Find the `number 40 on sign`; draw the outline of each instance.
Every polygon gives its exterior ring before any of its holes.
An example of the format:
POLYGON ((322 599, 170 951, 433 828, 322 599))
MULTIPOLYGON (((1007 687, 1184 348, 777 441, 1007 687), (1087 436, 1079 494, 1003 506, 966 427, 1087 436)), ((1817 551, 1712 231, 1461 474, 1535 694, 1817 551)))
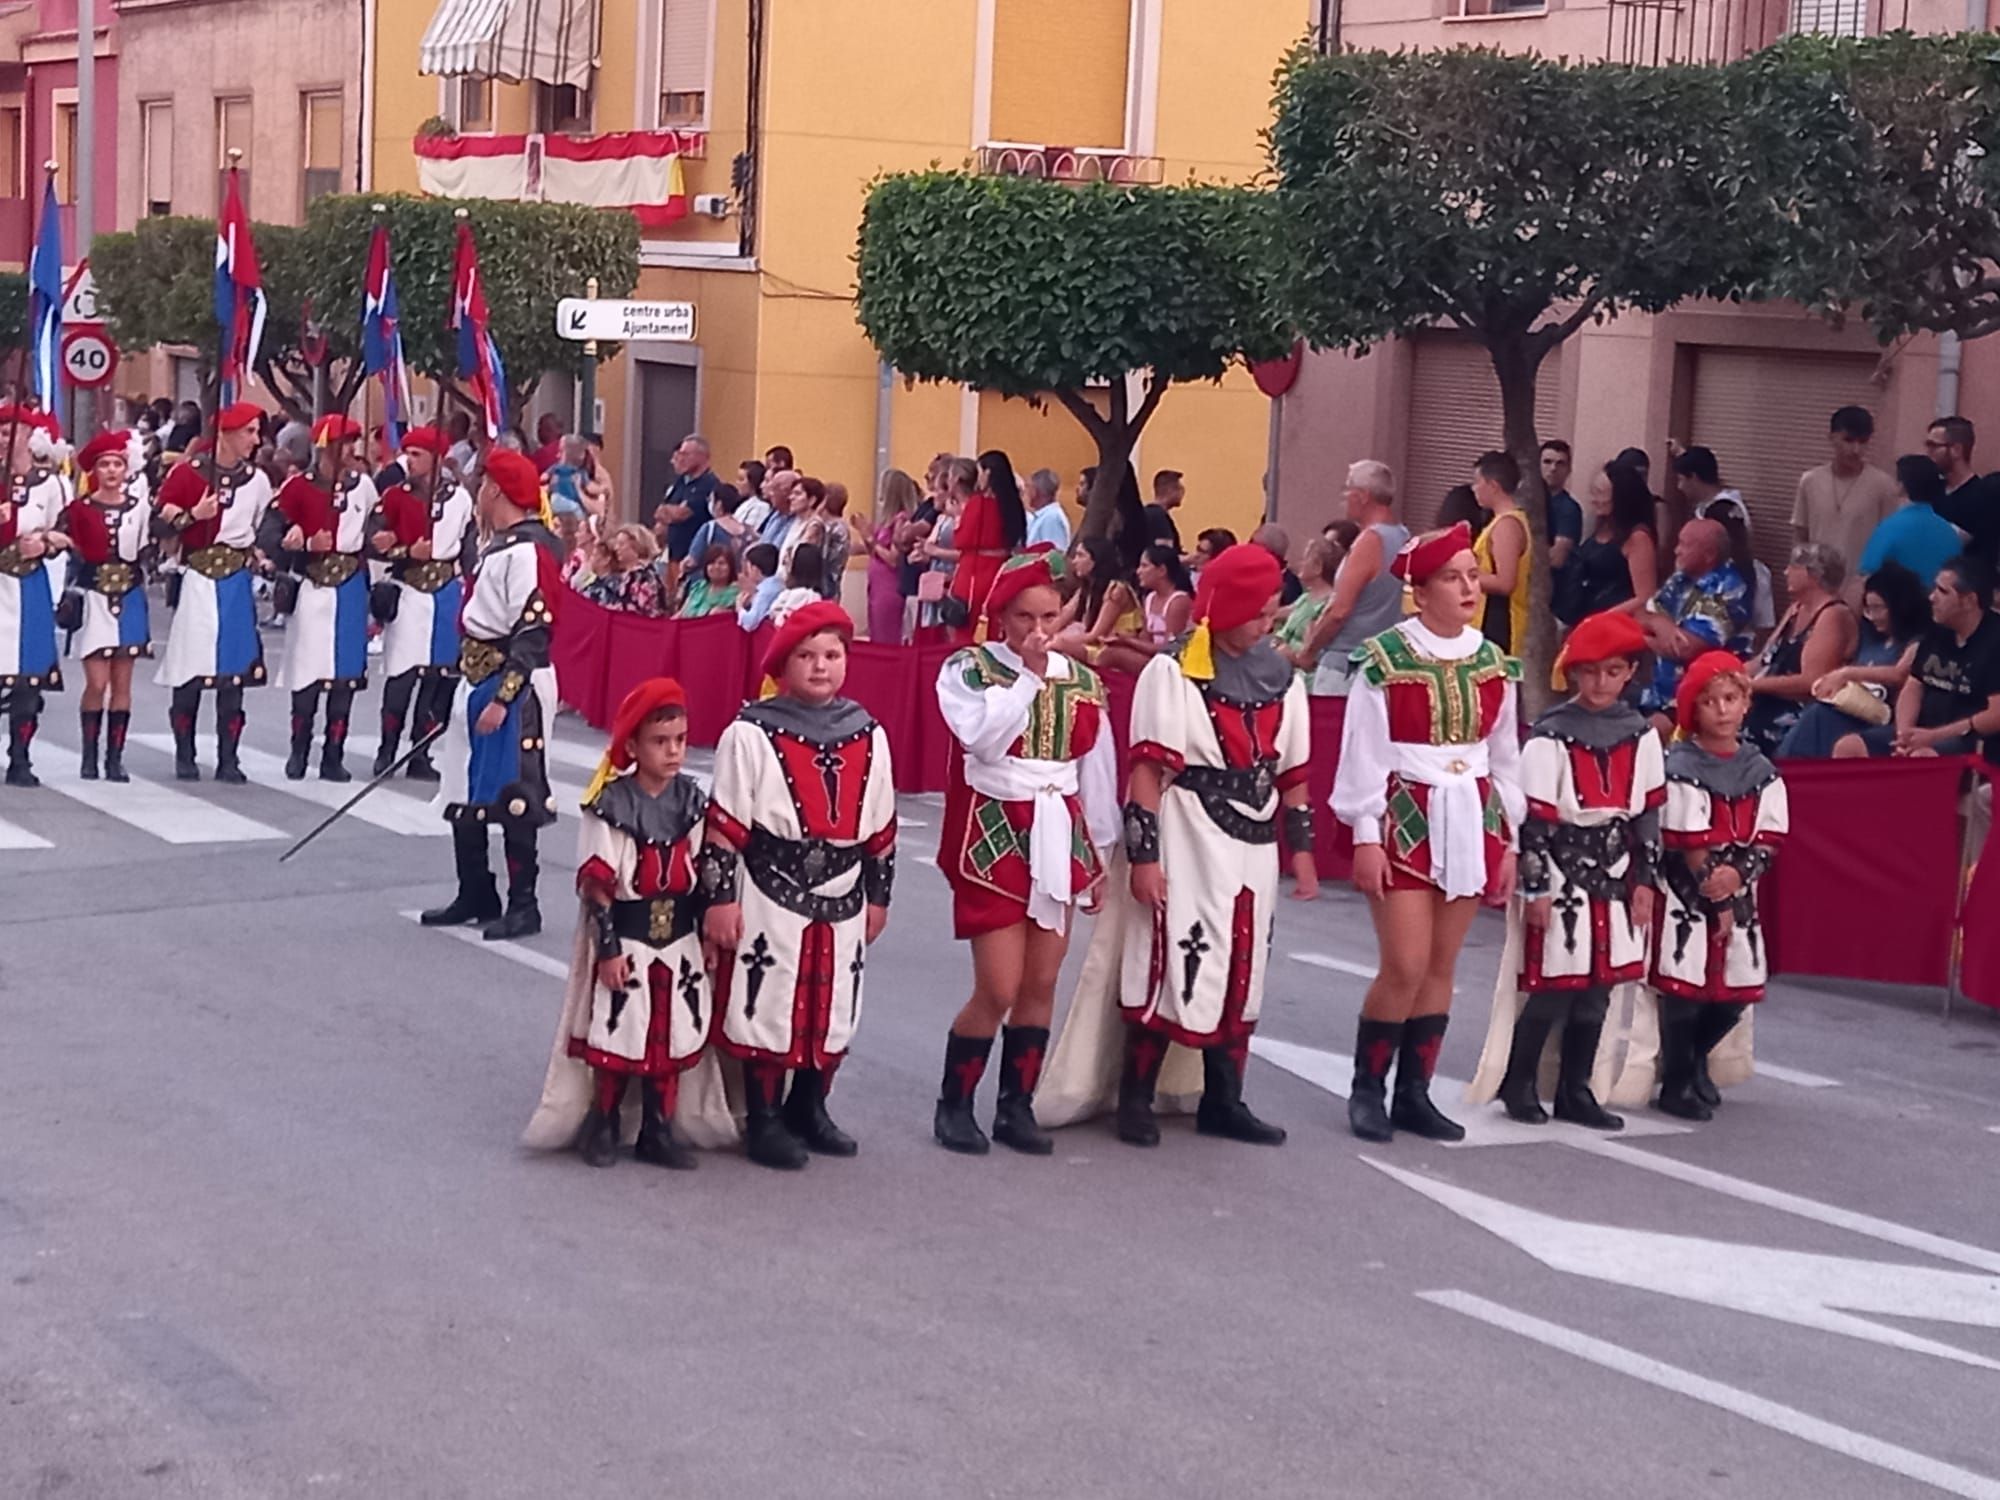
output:
POLYGON ((78 328, 65 333, 61 345, 61 359, 65 375, 72 384, 86 388, 97 388, 107 385, 115 374, 119 358, 117 350, 107 334, 96 328, 78 328))

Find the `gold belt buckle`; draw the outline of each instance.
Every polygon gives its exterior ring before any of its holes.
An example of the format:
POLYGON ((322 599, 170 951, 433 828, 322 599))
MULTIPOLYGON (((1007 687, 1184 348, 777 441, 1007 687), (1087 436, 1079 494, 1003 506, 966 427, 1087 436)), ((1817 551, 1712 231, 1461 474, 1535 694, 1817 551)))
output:
POLYGON ((663 943, 671 938, 673 926, 673 901, 667 898, 656 898, 651 901, 649 911, 649 938, 655 943, 663 943))

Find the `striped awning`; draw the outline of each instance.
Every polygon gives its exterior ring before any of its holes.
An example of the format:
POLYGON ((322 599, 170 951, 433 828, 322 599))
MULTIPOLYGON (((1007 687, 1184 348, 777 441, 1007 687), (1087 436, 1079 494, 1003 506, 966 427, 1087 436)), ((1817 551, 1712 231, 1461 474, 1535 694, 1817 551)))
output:
POLYGON ((597 61, 600 15, 599 0, 441 0, 420 44, 420 72, 431 75, 484 77, 513 82, 529 81, 589 88, 597 61))

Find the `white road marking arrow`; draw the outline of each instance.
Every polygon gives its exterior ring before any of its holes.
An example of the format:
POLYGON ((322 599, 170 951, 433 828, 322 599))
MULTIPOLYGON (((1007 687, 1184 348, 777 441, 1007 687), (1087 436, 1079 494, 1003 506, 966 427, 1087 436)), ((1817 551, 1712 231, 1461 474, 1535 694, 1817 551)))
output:
POLYGON ((1558 1271, 1616 1285, 1736 1310, 1988 1370, 2000 1371, 2000 1362, 1850 1314, 1860 1313, 2000 1329, 2000 1277, 1764 1247, 1560 1219, 1419 1175, 1366 1157, 1370 1165, 1558 1271))

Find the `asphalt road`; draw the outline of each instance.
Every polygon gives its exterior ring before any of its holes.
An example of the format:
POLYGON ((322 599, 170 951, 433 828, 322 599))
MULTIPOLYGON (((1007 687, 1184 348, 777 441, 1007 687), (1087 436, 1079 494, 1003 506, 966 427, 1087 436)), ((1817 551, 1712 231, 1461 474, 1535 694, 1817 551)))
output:
MULTIPOLYGON (((573 820, 544 836, 546 935, 503 953, 421 930, 404 914, 447 893, 450 846, 404 790, 281 867, 282 840, 310 827, 331 789, 279 781, 285 702, 269 689, 250 694, 251 787, 175 786, 164 738, 134 743, 132 789, 73 783, 74 695, 53 698, 38 752, 48 789, 0 792, 0 1497, 823 1497, 1489 1496, 2000 1497, 2000 1027, 1984 1012, 1940 1024, 1934 999, 1780 983, 1759 1019, 1759 1060, 1786 1070, 1735 1090, 1714 1125, 1599 1144, 1555 1126, 1518 1145, 1483 1111, 1473 1145, 1360 1147, 1336 1095, 1300 1073, 1338 1082, 1373 950, 1362 906, 1349 892, 1281 910, 1253 1104, 1293 1132, 1280 1151, 1213 1142, 1172 1121, 1159 1151, 1123 1148, 1099 1125, 1064 1131, 1053 1160, 948 1157, 928 1137, 944 1030, 969 977, 935 868, 936 804, 908 798, 898 904, 870 964, 869 1012, 835 1101, 864 1154, 785 1177, 715 1154, 693 1175, 524 1154, 514 1142, 535 1101, 559 1004, 573 820)), ((1483 1030, 1500 929, 1483 917, 1468 955, 1443 1072, 1468 1077, 1483 1030)), ((597 746, 565 720, 562 779, 580 786, 597 746)), ((164 736, 164 695, 144 687, 138 731, 164 736)))

